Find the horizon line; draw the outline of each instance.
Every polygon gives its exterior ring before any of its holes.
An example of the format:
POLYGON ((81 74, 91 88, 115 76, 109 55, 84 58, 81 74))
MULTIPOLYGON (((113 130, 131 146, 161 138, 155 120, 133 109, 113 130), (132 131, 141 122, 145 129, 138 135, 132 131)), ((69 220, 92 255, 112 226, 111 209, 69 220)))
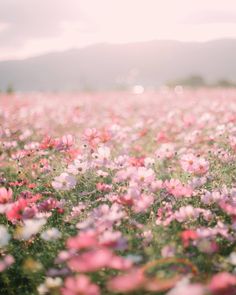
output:
POLYGON ((235 40, 236 42, 236 37, 226 37, 224 38, 217 38, 201 41, 187 41, 172 39, 152 39, 145 41, 122 42, 98 42, 80 46, 78 47, 73 47, 66 49, 60 50, 53 50, 47 51, 37 54, 30 55, 26 57, 18 58, 0 59, 0 62, 5 62, 22 61, 35 58, 49 55, 54 54, 58 54, 70 51, 76 50, 85 49, 96 46, 103 45, 114 45, 116 46, 134 44, 146 43, 155 42, 173 42, 187 44, 194 43, 198 44, 201 43, 201 44, 219 41, 231 41, 235 40))

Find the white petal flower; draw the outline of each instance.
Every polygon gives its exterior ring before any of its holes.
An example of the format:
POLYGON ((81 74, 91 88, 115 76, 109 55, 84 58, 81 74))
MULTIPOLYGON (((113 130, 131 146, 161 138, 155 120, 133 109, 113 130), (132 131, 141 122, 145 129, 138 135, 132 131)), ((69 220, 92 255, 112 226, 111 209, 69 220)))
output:
POLYGON ((51 228, 41 233, 41 238, 47 241, 51 241, 61 238, 61 232, 56 228, 51 228))
POLYGON ((2 225, 0 225, 0 248, 5 246, 9 244, 8 243, 10 239, 10 234, 8 232, 6 227, 2 225))
POLYGON ((29 219, 24 221, 24 226, 18 230, 16 234, 16 238, 25 240, 29 240, 33 235, 37 234, 46 223, 46 219, 42 218, 43 219, 29 219))

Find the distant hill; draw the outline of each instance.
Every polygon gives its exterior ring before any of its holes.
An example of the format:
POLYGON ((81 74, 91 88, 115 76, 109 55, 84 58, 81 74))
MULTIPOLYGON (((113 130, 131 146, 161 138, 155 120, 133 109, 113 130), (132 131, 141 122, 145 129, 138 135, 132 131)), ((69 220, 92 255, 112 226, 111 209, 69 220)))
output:
POLYGON ((232 39, 218 40, 201 43, 194 42, 162 41, 155 41, 125 44, 98 44, 78 49, 74 49, 62 52, 57 52, 21 60, 4 61, 0 62, 0 90, 5 90, 11 85, 15 90, 28 91, 34 90, 45 91, 89 90, 123 89, 130 85, 140 84, 144 86, 148 86, 157 87, 169 81, 173 81, 193 75, 203 76, 208 82, 225 79, 236 82, 236 40, 232 39))

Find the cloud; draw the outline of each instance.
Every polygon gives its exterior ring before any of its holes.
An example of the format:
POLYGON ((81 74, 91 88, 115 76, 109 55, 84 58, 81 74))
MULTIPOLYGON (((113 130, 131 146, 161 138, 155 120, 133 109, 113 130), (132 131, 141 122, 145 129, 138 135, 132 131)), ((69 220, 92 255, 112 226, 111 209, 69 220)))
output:
POLYGON ((222 37, 235 36, 236 12, 235 0, 164 0, 49 0, 0 0, 0 59, 15 58, 21 58, 51 51, 68 49, 74 47, 79 47, 94 43, 105 42, 120 43, 124 42, 143 41, 153 39, 171 39, 196 41, 222 37))
POLYGON ((0 23, 4 23, 7 27, 0 31, 0 46, 18 46, 23 44, 28 40, 32 38, 43 38, 59 36, 63 30, 62 23, 68 21, 72 22, 80 20, 84 22, 86 18, 83 14, 78 1, 74 0, 67 1, 63 0, 48 0, 44 1, 38 0, 0 0, 0 23))

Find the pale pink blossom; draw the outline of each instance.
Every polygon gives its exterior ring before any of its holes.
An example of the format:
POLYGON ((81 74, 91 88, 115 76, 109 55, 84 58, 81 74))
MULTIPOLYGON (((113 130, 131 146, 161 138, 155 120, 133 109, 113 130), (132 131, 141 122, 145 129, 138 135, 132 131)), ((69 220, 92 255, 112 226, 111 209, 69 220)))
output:
POLYGON ((76 181, 77 182, 74 176, 70 175, 69 174, 64 172, 59 176, 54 178, 53 182, 52 180, 52 185, 54 189, 64 191, 73 189, 76 185, 76 181))
POLYGON ((89 277, 81 274, 74 277, 70 277, 66 278, 64 285, 64 286, 61 290, 62 294, 65 295, 100 295, 100 291, 98 286, 96 284, 92 283, 89 277))

